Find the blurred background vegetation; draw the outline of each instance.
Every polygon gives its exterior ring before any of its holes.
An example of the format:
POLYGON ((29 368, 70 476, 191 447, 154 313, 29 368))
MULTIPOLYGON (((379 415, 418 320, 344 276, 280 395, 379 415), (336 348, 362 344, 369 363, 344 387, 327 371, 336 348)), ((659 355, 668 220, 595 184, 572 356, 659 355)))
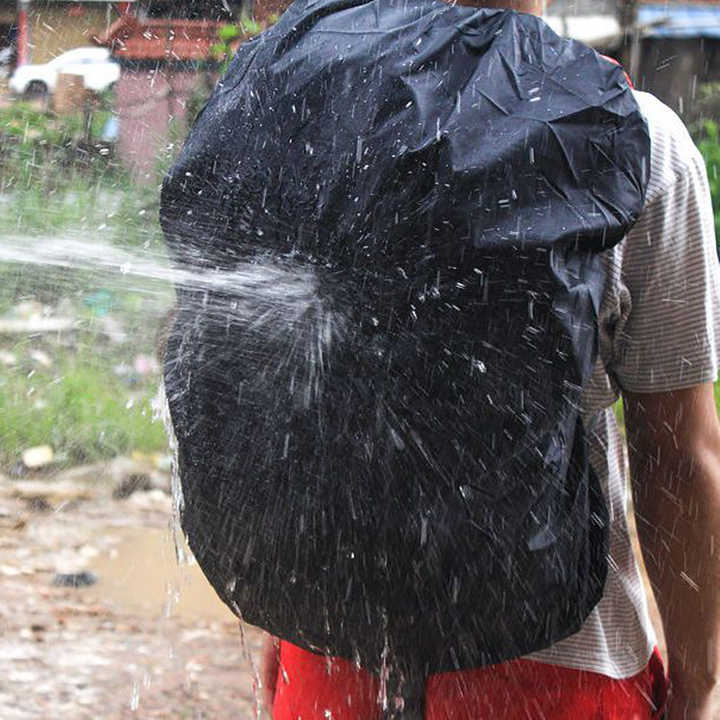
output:
POLYGON ((22 471, 20 459, 24 450, 36 446, 51 446, 55 468, 137 452, 149 454, 166 452, 167 440, 162 422, 153 421, 152 401, 157 391, 160 370, 155 356, 156 336, 174 296, 170 285, 140 276, 74 267, 39 266, 31 248, 48 237, 63 237, 140 252, 159 264, 165 262, 157 220, 159 183, 171 160, 173 147, 159 156, 154 180, 141 186, 114 160, 112 144, 100 139, 110 116, 110 97, 104 97, 91 112, 57 117, 40 103, 17 101, 0 109, 0 222, 7 242, 27 245, 27 262, 0 263, 0 469, 22 471), (72 321, 71 329, 57 332, 33 331, 38 317, 72 321), (4 331, 3 319, 10 328, 27 326, 27 332, 4 331))
POLYGON ((696 108, 697 119, 690 124, 690 130, 706 163, 715 217, 716 241, 718 245, 718 254, 720 258, 720 83, 708 83, 700 85, 698 92, 698 102, 696 108))
MULTIPOLYGON (((25 450, 39 447, 49 449, 43 471, 125 455, 166 456, 168 440, 154 404, 161 375, 157 349, 175 298, 171 283, 120 267, 94 268, 80 258, 63 266, 38 261, 48 240, 66 240, 75 247, 94 247, 111 256, 116 249, 126 252, 129 258, 151 264, 157 270, 167 266, 158 219, 160 185, 191 123, 205 104, 219 76, 226 69, 237 45, 277 20, 272 12, 260 24, 241 12, 233 22, 219 23, 207 59, 190 63, 194 83, 189 93, 181 96, 182 111, 177 118, 169 117, 161 144, 151 133, 147 146, 137 145, 145 169, 150 152, 150 172, 140 174, 118 155, 117 112, 158 112, 141 89, 139 103, 118 95, 117 84, 99 94, 89 92, 73 111, 56 113, 51 96, 11 98, 0 84, 0 223, 8 246, 20 247, 28 261, 0 262, 0 471, 23 475, 25 450), (71 325, 59 332, 39 329, 45 321, 71 325)), ((141 83, 146 82, 151 70, 141 65, 126 71, 141 83)))
MULTIPOLYGON (((30 246, 46 237, 70 237, 140 253, 160 264, 166 262, 157 217, 160 180, 181 144, 186 127, 176 126, 166 147, 159 153, 151 182, 139 183, 115 160, 113 143, 102 136, 112 116, 112 95, 110 91, 76 114, 57 116, 42 103, 18 101, 0 107, 0 222, 8 238, 28 244, 28 262, 0 263, 0 470, 16 468, 24 449, 39 445, 51 445, 56 467, 136 452, 149 454, 166 452, 167 442, 162 423, 154 422, 151 402, 157 390, 160 373, 155 354, 157 339, 173 300, 172 288, 167 282, 73 267, 39 267, 32 262, 30 246), (71 332, 11 334, 2 330, 3 318, 12 322, 37 316, 71 318, 71 332)), ((706 162, 715 210, 716 227, 720 238, 720 83, 701 86, 698 118, 689 126, 706 162)), ((233 42, 242 34, 255 33, 258 27, 225 26, 212 50, 219 63, 227 65, 233 42)), ((205 103, 214 83, 201 73, 188 103, 188 119, 192 119, 205 103)))

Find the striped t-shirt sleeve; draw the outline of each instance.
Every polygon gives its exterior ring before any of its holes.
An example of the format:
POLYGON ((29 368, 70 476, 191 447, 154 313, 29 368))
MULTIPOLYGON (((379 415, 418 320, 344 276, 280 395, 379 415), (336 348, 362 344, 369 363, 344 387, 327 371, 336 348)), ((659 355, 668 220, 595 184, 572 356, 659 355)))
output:
POLYGON ((663 113, 652 125, 659 130, 652 134, 652 166, 646 204, 640 220, 627 237, 620 255, 619 290, 624 296, 621 315, 614 326, 611 372, 622 390, 634 392, 664 392, 713 381, 717 378, 720 350, 720 273, 716 248, 712 207, 704 162, 681 122, 674 113, 654 99, 640 103, 646 113, 663 113))

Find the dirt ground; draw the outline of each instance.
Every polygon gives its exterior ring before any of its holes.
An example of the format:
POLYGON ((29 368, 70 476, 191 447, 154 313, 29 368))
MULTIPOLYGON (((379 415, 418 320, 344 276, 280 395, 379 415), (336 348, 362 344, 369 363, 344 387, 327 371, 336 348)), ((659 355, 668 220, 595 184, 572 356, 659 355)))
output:
POLYGON ((178 559, 171 527, 172 508, 166 478, 155 479, 154 488, 134 492, 125 499, 113 499, 111 486, 88 482, 88 473, 81 473, 86 483, 40 480, 21 481, 0 477, 0 720, 98 720, 167 718, 174 720, 267 720, 267 716, 256 700, 258 661, 264 638, 260 630, 241 626, 215 595, 196 565, 178 559), (90 573, 88 587, 55 586, 59 574, 90 573))
POLYGON ((255 701, 253 666, 263 640, 259 630, 241 627, 215 596, 196 566, 178 566, 168 522, 171 512, 170 495, 158 489, 135 493, 125 500, 115 500, 106 492, 89 492, 85 499, 41 499, 18 496, 17 482, 0 477, 0 719, 9 720, 40 718, 51 720, 113 720, 121 718, 223 719, 243 720, 264 717, 255 701), (92 573, 98 581, 87 587, 55 587, 57 573, 92 573))

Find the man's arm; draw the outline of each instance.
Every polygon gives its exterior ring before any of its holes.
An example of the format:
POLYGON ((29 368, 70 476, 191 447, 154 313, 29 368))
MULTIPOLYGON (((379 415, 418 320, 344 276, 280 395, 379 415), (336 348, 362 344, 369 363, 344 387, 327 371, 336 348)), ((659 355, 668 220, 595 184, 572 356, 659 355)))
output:
POLYGON ((715 407, 712 383, 672 392, 624 393, 632 483, 641 547, 664 624, 673 694, 669 720, 720 720, 720 424, 715 407))

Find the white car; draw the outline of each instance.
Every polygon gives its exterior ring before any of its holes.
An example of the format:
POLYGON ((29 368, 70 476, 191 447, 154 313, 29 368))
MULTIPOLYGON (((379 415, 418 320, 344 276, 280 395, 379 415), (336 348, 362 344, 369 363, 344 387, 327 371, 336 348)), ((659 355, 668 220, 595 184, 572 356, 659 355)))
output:
POLYGON ((83 76, 85 87, 98 92, 107 88, 120 77, 120 68, 118 64, 110 60, 110 50, 102 47, 80 47, 63 53, 46 64, 28 64, 18 67, 9 80, 9 89, 18 94, 26 94, 43 95, 54 92, 59 74, 65 73, 83 76))

